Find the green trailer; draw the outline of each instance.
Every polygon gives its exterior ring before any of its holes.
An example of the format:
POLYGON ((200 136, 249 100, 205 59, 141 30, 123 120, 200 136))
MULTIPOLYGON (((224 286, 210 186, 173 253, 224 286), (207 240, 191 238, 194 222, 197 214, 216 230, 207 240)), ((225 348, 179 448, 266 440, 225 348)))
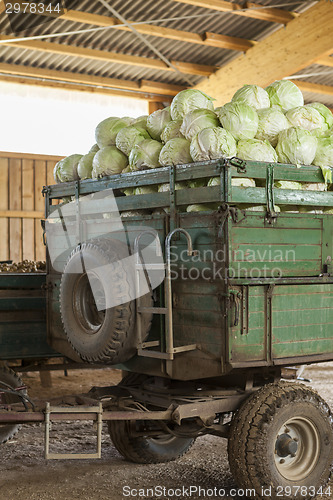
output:
POLYGON ((129 460, 146 463, 172 460, 188 450, 196 437, 207 434, 228 438, 230 467, 239 486, 252 491, 259 498, 310 498, 320 493, 330 477, 333 457, 333 418, 327 403, 307 386, 282 380, 282 368, 333 360, 333 279, 332 275, 333 237, 333 192, 275 188, 275 181, 296 181, 304 183, 324 183, 320 167, 249 162, 233 158, 128 173, 100 179, 60 184, 44 188, 47 221, 44 229, 49 250, 46 276, 48 345, 73 361, 116 366, 127 373, 119 387, 95 390, 89 395, 104 403, 103 418, 109 422, 110 435, 117 449, 129 460), (104 309, 98 306, 98 300, 126 295, 126 288, 133 279, 124 256, 124 248, 134 259, 134 286, 140 289, 140 274, 164 272, 161 283, 129 300, 104 309), (149 265, 141 258, 149 238, 164 258, 149 265), (175 189, 189 181, 206 181, 214 177, 219 178, 215 186, 186 189, 175 189), (235 186, 234 178, 254 178, 256 187, 235 186), (123 191, 139 187, 150 187, 147 194, 125 196, 123 191), (122 218, 106 211, 108 197, 115 201, 122 218), (97 266, 112 268, 105 286, 97 266), (156 186, 168 183, 169 191, 157 192, 156 186), (201 205, 201 212, 186 211, 190 205, 201 205), (70 197, 73 202, 55 205, 54 201, 70 197))

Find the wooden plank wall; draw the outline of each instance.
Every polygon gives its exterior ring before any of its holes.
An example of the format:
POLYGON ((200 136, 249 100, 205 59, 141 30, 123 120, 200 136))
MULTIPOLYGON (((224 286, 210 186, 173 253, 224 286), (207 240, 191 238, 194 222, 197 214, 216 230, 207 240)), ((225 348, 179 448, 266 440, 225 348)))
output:
POLYGON ((0 260, 11 260, 18 262, 25 259, 34 260, 45 260, 45 249, 42 239, 42 232, 40 220, 44 217, 44 200, 41 193, 43 186, 55 183, 53 176, 53 170, 56 163, 62 158, 55 156, 0 152, 0 260))

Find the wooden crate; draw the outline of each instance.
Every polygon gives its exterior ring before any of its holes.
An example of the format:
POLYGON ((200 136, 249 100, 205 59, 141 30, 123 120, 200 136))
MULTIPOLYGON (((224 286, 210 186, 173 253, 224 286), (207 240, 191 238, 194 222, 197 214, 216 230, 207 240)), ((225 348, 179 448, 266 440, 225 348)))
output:
POLYGON ((53 177, 53 166, 62 158, 55 156, 19 153, 0 152, 0 260, 6 260, 10 259, 16 262, 26 259, 39 260, 45 260, 45 249, 42 239, 42 231, 40 221, 44 216, 44 200, 41 193, 43 186, 55 183, 53 177))

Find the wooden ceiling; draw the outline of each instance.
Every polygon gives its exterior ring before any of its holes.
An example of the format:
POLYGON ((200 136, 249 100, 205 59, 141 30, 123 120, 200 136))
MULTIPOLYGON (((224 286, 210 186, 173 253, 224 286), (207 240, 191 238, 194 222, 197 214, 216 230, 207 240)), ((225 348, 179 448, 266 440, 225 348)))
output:
POLYGON ((70 8, 59 17, 48 19, 49 23, 29 26, 29 20, 35 17, 28 13, 21 30, 13 33, 4 0, 0 0, 0 81, 7 81, 142 98, 152 102, 167 102, 183 88, 194 86, 215 97, 218 105, 227 102, 241 85, 252 82, 264 87, 276 79, 294 76, 295 83, 313 100, 320 100, 333 108, 333 3, 325 0, 316 2, 268 1, 239 3, 219 0, 178 0, 152 1, 133 0, 128 3, 119 1, 108 2, 129 22, 136 31, 108 11, 103 0, 71 2, 70 8), (172 19, 157 23, 144 22, 152 19, 172 19), (77 32, 96 28, 109 28, 103 31, 77 32), (69 32, 70 36, 59 35, 45 38, 46 34, 53 35, 69 32), (136 38, 140 35, 147 41, 148 47, 136 38))

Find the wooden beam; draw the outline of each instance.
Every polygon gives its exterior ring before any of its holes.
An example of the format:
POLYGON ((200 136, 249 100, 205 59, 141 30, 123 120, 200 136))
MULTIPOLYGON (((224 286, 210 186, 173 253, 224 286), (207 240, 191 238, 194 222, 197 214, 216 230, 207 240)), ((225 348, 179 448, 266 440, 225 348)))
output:
POLYGON ((236 37, 227 36, 210 32, 205 32, 205 42, 213 47, 222 48, 232 50, 237 50, 245 52, 251 48, 259 42, 251 40, 244 39, 236 37))
POLYGON ((156 94, 172 96, 176 95, 180 91, 185 89, 187 87, 177 85, 161 83, 160 82, 156 82, 145 80, 141 80, 140 85, 140 91, 145 92, 150 92, 156 94))
POLYGON ((266 8, 251 2, 246 2, 242 4, 232 3, 228 1, 216 0, 175 0, 175 1, 193 6, 216 10, 220 12, 226 12, 251 18, 263 20, 276 23, 286 24, 294 19, 299 15, 295 12, 291 12, 275 8, 266 8))
POLYGON ((246 54, 239 57, 224 66, 213 75, 199 82, 195 87, 216 98, 216 106, 220 105, 230 101, 235 92, 244 84, 255 84, 265 87, 274 81, 293 74, 316 61, 320 57, 332 53, 333 9, 331 2, 319 2, 289 23, 284 30, 279 30, 260 42, 252 48, 248 50, 246 54))
POLYGON ((148 114, 151 114, 156 111, 164 108, 164 104, 160 102, 150 102, 148 106, 148 114))
MULTIPOLYGON (((192 43, 202 45, 241 51, 247 50, 253 46, 255 42, 251 40, 228 36, 223 36, 216 33, 206 33, 202 34, 174 29, 151 24, 139 24, 134 26, 138 32, 145 35, 165 38, 178 41, 192 43)), ((85 24, 100 26, 115 26, 118 30, 131 31, 129 27, 120 25, 123 24, 116 18, 72 10, 70 10, 60 17, 62 19, 85 24)))
POLYGON ((44 213, 40 211, 36 211, 16 210, 0 210, 0 218, 30 218, 35 218, 37 219, 44 218, 44 213))
POLYGON ((63 89, 73 91, 92 93, 139 99, 143 99, 153 103, 154 101, 161 102, 169 102, 172 100, 172 96, 166 95, 160 95, 143 91, 137 91, 137 92, 126 90, 119 90, 111 88, 92 85, 83 85, 72 83, 65 83, 53 80, 42 80, 34 78, 28 78, 21 76, 16 77, 3 75, 0 74, 0 81, 11 83, 46 87, 49 88, 63 89))
POLYGON ((324 56, 319 58, 314 62, 317 64, 329 67, 333 67, 333 57, 328 56, 324 56))
POLYGON ((36 154, 17 152, 12 152, 0 151, 0 158, 17 158, 22 159, 37 160, 58 161, 65 157, 64 156, 50 155, 36 154))
MULTIPOLYGON (((21 48, 66 56, 78 57, 86 59, 100 60, 112 63, 131 65, 159 70, 174 72, 175 70, 162 61, 162 60, 107 51, 85 48, 63 44, 33 40, 10 42, 14 37, 2 35, 0 39, 3 43, 1 45, 21 48)), ((172 64, 178 68, 181 72, 194 75, 207 76, 217 70, 218 68, 214 66, 188 63, 183 61, 171 60, 172 64)))
POLYGON ((313 83, 302 80, 296 80, 298 79, 294 80, 290 80, 296 84, 301 91, 319 94, 324 94, 333 96, 333 86, 318 84, 313 83))
POLYGON ((156 82, 144 80, 142 83, 118 79, 94 76, 85 74, 45 69, 13 64, 0 63, 0 73, 23 76, 35 79, 45 79, 63 82, 68 82, 108 88, 129 90, 131 91, 157 94, 160 96, 173 96, 185 87, 181 86, 165 84, 160 84, 156 82))

